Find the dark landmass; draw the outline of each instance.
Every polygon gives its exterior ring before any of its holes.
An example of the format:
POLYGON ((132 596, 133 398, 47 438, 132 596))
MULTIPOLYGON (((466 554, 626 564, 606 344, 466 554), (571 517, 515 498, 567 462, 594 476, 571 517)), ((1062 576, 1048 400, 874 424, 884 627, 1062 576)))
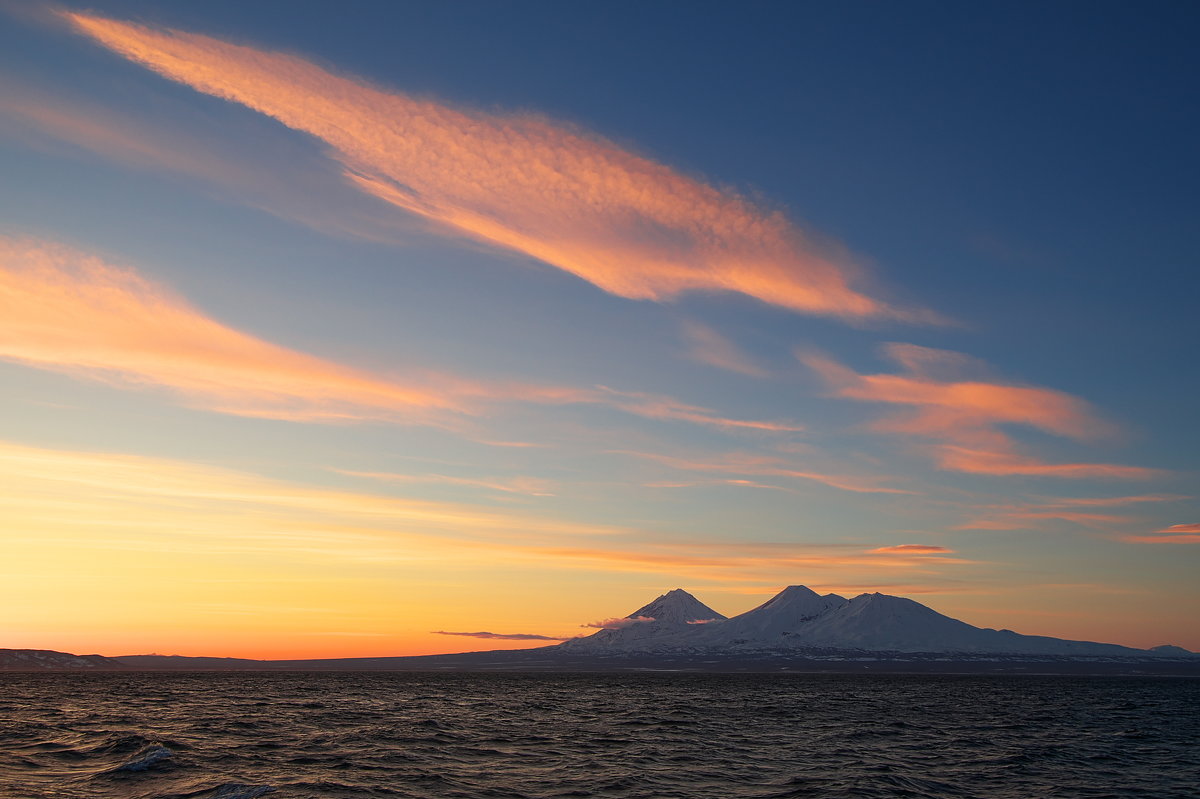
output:
POLYGON ((41 650, 0 650, 0 671, 89 671, 313 671, 616 672, 815 673, 1033 674, 1200 677, 1200 659, 1194 656, 1139 658, 994 655, 988 656, 935 653, 876 653, 856 651, 766 652, 719 655, 710 653, 665 655, 628 654, 596 656, 574 655, 548 647, 526 650, 505 650, 443 655, 368 658, 279 660, 143 655, 108 658, 95 655, 81 656, 41 650))
POLYGON ((0 671, 57 671, 61 670, 82 671, 114 670, 128 668, 125 664, 116 659, 94 654, 86 655, 77 655, 50 650, 16 649, 0 649, 0 671))

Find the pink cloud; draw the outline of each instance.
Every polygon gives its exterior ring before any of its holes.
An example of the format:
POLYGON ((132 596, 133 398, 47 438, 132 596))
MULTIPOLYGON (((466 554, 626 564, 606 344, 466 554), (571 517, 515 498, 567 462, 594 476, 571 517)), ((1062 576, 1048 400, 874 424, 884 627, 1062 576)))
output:
POLYGON ((906 406, 912 410, 876 420, 870 427, 876 431, 942 442, 930 449, 939 468, 973 474, 1038 476, 1066 478, 1144 479, 1160 474, 1157 470, 1104 463, 1050 463, 1019 452, 1016 442, 1000 428, 1004 425, 1023 425, 1056 435, 1083 441, 1115 435, 1116 428, 1098 417, 1086 402, 1063 392, 1044 388, 1006 384, 973 375, 970 379, 954 377, 957 373, 985 371, 982 363, 962 354, 904 344, 890 344, 884 352, 903 367, 905 374, 860 374, 824 356, 813 353, 797 352, 798 358, 822 378, 834 396, 867 402, 906 406))
POLYGON ((1176 524, 1157 531, 1158 533, 1171 534, 1200 533, 1200 523, 1190 523, 1186 524, 1176 524))
POLYGON ((1137 535, 1125 536, 1121 540, 1134 543, 1173 544, 1191 544, 1200 543, 1200 523, 1174 524, 1156 531, 1154 535, 1137 535))

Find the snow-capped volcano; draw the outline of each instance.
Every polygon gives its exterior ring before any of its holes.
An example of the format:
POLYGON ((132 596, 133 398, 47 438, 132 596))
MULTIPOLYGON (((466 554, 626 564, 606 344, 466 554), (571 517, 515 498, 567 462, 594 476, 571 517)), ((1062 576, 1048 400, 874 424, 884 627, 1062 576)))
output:
POLYGON ((657 644, 711 623, 722 622, 726 617, 705 605, 684 589, 674 589, 658 597, 648 604, 590 636, 565 642, 557 648, 572 651, 608 650, 633 651, 655 648, 657 644))
POLYGON ((759 651, 844 650, 879 652, 1000 654, 1013 655, 1166 656, 1161 653, 1109 644, 1024 635, 1007 630, 979 628, 944 615, 910 599, 877 593, 862 594, 849 600, 834 594, 821 595, 804 586, 793 584, 760 606, 728 620, 682 589, 675 589, 593 635, 569 641, 555 648, 572 652, 617 654, 686 652, 691 654, 759 651))

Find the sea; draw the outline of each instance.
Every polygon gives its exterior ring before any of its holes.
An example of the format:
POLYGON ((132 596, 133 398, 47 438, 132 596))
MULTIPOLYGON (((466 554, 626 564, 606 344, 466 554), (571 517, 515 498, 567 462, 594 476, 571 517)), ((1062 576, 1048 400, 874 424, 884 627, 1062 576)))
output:
POLYGON ((629 673, 613 674, 485 673, 138 673, 0 673, 0 796, 24 799, 88 797, 240 799, 309 797, 747 799, 916 797, 1002 799, 1054 797, 1200 797, 1200 679, 1123 677, 629 673))

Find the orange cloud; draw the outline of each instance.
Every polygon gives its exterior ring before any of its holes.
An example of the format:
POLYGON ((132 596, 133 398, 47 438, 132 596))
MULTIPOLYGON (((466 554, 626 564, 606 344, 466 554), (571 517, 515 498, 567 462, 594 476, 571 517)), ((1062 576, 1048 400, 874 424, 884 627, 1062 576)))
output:
POLYGON ((999 427, 1003 425, 1022 425, 1077 440, 1089 440, 1114 435, 1115 427, 1098 417, 1086 402, 1063 392, 1042 388, 1005 384, 983 379, 955 379, 953 375, 982 369, 982 363, 961 354, 904 344, 887 344, 884 352, 903 367, 907 374, 862 375, 826 357, 813 353, 797 353, 797 357, 823 379, 835 396, 861 401, 910 406, 910 412, 877 420, 870 426, 876 431, 944 441, 931 450, 940 468, 974 474, 1043 476, 1065 478, 1145 479, 1160 474, 1157 470, 1103 463, 1049 463, 1018 453, 1015 441, 999 427))
POLYGON ((930 555, 951 554, 956 551, 942 546, 931 545, 909 544, 887 546, 869 550, 867 554, 910 555, 930 555))
POLYGON ((1167 534, 1181 534, 1200 533, 1200 523, 1189 523, 1187 524, 1181 524, 1171 525, 1156 532, 1167 534))
POLYGON ((908 375, 879 374, 862 376, 827 358, 814 354, 800 354, 801 360, 823 378, 837 396, 858 400, 911 406, 917 409, 912 415, 887 419, 875 424, 876 428, 884 431, 940 436, 958 440, 976 438, 977 434, 997 424, 1024 424, 1055 434, 1078 439, 1089 439, 1111 433, 1111 426, 1097 418, 1084 401, 1054 390, 977 381, 945 381, 926 377, 922 369, 935 356, 944 356, 939 362, 953 361, 959 354, 906 345, 902 349, 894 344, 886 351, 910 371, 908 375))
POLYGON ((797 431, 796 424, 729 418, 670 397, 617 390, 601 386, 589 388, 518 383, 483 382, 444 373, 411 371, 404 379, 383 377, 272 344, 224 325, 202 314, 170 291, 139 276, 136 272, 60 244, 0 236, 0 359, 133 387, 153 386, 175 392, 191 407, 244 416, 307 422, 374 420, 456 427, 466 415, 476 414, 483 403, 518 402, 548 405, 598 405, 653 420, 675 420, 727 430, 797 431))
POLYGON ((78 251, 50 243, 0 237, 0 358, 43 368, 135 386, 155 386, 174 391, 194 406, 233 414, 308 421, 372 419, 433 421, 467 409, 464 402, 432 381, 394 382, 263 341, 210 319, 170 292, 124 269, 78 251))
POLYGON ((1160 543, 1185 544, 1200 543, 1200 523, 1188 523, 1172 525, 1156 531, 1156 535, 1136 536, 1126 536, 1121 539, 1126 542, 1143 543, 1160 543))
MULTIPOLYGON (((782 477, 816 482, 846 491, 861 493, 911 494, 915 492, 880 485, 872 478, 828 474, 791 468, 780 459, 765 456, 733 454, 716 461, 705 461, 661 454, 624 450, 609 450, 613 454, 622 454, 654 461, 673 468, 690 471, 717 472, 745 475, 782 477)), ((683 487, 687 484, 671 484, 675 487, 683 487)), ((747 481, 745 485, 756 485, 747 481)))
POLYGON ((712 187, 571 126, 534 115, 505 115, 462 109, 375 88, 360 80, 337 76, 299 57, 242 46, 183 31, 159 30, 82 13, 63 12, 76 29, 120 55, 202 92, 247 106, 326 143, 345 166, 347 178, 364 191, 452 233, 536 258, 625 298, 665 301, 686 292, 735 292, 796 311, 849 318, 892 317, 932 320, 932 314, 899 311, 855 288, 859 271, 840 251, 819 246, 778 212, 763 210, 733 192, 712 187))
POLYGON ((767 371, 753 363, 749 356, 739 350, 732 342, 710 327, 690 320, 683 325, 683 335, 690 345, 688 356, 699 362, 737 373, 753 377, 767 377, 767 371))

